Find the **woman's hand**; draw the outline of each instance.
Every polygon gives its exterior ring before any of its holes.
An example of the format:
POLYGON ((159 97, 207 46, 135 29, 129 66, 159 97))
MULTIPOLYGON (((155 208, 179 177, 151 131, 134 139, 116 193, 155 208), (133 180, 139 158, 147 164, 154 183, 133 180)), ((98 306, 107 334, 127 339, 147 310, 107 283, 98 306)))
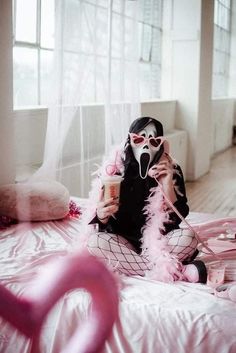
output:
POLYGON ((161 157, 158 163, 151 167, 148 173, 149 176, 157 179, 162 185, 166 184, 173 184, 173 166, 172 161, 168 154, 164 153, 161 157))
POLYGON ((111 198, 104 201, 103 199, 104 195, 104 193, 102 189, 100 200, 97 205, 97 209, 96 212, 98 218, 101 223, 106 224, 111 216, 115 214, 118 210, 119 206, 117 199, 111 198))
POLYGON ((158 181, 162 186, 163 190, 167 196, 172 202, 176 202, 176 197, 174 189, 173 179, 173 175, 174 171, 173 164, 171 157, 166 153, 164 153, 161 157, 158 163, 151 167, 148 173, 149 177, 156 178, 158 181))

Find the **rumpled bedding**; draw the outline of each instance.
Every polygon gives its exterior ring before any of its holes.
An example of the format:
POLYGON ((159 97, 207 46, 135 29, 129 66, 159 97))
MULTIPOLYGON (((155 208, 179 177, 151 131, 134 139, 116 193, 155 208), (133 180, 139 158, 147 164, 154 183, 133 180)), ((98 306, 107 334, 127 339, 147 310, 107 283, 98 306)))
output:
MULTIPOLYGON (((120 277, 120 295, 119 316, 105 345, 103 353, 207 353, 236 353, 236 303, 220 298, 215 297, 207 285, 178 282, 168 284, 154 281, 137 276, 129 277, 120 277)), ((34 279, 40 268, 47 266, 48 261, 66 255, 79 241, 79 219, 71 217, 60 221, 56 221, 29 223, 20 223, 0 231, 0 277, 1 283, 18 295, 26 294, 30 281, 34 279)), ((90 297, 82 288, 68 293, 60 299, 49 314, 44 325, 41 338, 41 353, 59 353, 75 329, 82 325, 88 315, 90 303, 90 297)), ((30 353, 30 341, 0 317, 0 353, 30 353)), ((190 215, 190 222, 201 220, 201 215, 190 215)))

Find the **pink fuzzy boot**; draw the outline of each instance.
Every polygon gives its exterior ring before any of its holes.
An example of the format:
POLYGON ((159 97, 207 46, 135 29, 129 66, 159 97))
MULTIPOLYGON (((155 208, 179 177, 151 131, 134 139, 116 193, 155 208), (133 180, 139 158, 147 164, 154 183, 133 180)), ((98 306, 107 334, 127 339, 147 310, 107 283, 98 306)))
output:
POLYGON ((183 265, 182 272, 185 281, 193 283, 206 283, 207 279, 207 270, 205 265, 202 261, 198 260, 196 260, 191 263, 186 265, 183 265))

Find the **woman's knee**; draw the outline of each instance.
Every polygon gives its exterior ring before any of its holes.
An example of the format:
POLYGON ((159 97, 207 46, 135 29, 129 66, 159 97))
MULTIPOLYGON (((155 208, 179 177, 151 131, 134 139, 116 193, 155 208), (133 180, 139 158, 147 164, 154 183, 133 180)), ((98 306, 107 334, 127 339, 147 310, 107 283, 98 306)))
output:
POLYGON ((187 258, 191 257, 196 250, 197 249, 198 241, 193 231, 189 229, 175 229, 167 234, 166 236, 167 242, 167 246, 170 252, 177 256, 180 261, 186 260, 187 258))
POLYGON ((89 235, 87 242, 87 248, 89 252, 93 255, 98 256, 100 257, 102 251, 107 249, 108 248, 107 244, 108 240, 102 236, 102 233, 93 233, 89 235))
POLYGON ((189 229, 175 229, 170 232, 165 236, 167 240, 167 244, 170 245, 174 245, 187 246, 191 245, 194 247, 196 247, 198 243, 198 241, 193 231, 189 229))

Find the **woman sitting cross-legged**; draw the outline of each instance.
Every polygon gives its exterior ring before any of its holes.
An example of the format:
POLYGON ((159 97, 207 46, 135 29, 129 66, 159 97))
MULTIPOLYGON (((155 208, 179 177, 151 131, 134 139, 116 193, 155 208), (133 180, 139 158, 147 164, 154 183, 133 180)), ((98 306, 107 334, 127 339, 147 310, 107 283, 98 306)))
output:
POLYGON ((142 117, 135 120, 130 127, 126 142, 120 150, 116 150, 111 158, 104 162, 93 188, 90 201, 94 203, 96 212, 89 224, 98 223, 98 229, 88 236, 87 247, 91 253, 109 262, 118 272, 128 275, 146 275, 154 279, 166 282, 180 280, 205 283, 207 278, 206 267, 202 261, 194 259, 198 253, 197 247, 198 242, 192 229, 180 229, 181 218, 172 210, 169 199, 184 219, 188 214, 188 208, 183 175, 180 166, 169 156, 168 144, 163 135, 163 128, 161 122, 149 117, 142 117), (120 187, 120 197, 111 197, 104 200, 104 189, 102 182, 103 177, 110 174, 121 175, 122 179, 120 187))

